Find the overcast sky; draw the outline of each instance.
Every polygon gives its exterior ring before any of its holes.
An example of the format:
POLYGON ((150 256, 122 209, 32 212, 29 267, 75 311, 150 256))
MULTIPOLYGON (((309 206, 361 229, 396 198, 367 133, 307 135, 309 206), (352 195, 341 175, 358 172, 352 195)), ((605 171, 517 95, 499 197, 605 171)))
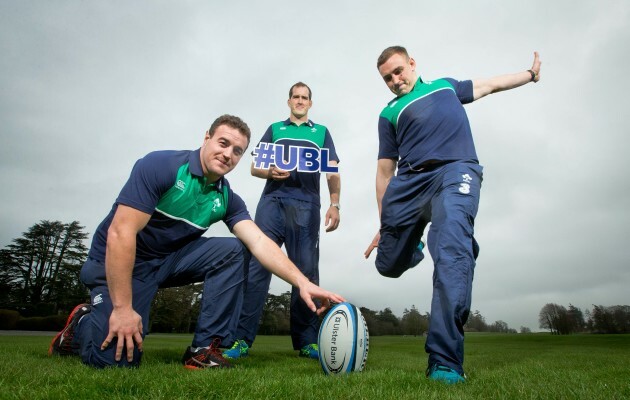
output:
MULTIPOLYGON (((479 310, 489 324, 499 319, 518 330, 522 325, 538 331, 538 312, 548 302, 590 310, 593 305, 630 304, 630 233, 630 200, 628 120, 630 13, 629 1, 387 1, 248 2, 234 1, 0 1, 0 247, 4 247, 40 220, 80 221, 91 234, 110 208, 136 160, 154 149, 198 149, 211 122, 222 113, 236 114, 249 123, 255 144, 270 123, 288 118, 288 88, 297 81, 305 81, 313 90, 312 120, 330 128, 342 163, 341 225, 335 233, 321 233, 321 286, 340 293, 356 305, 380 311, 388 306, 399 316, 414 304, 422 313, 430 310, 432 263, 429 258, 397 280, 381 277, 362 254, 379 227, 373 182, 376 168, 378 114, 392 97, 375 68, 376 59, 385 46, 404 45, 417 62, 419 73, 426 81, 448 76, 464 81, 530 69, 536 50, 542 59, 541 82, 493 95, 466 106, 485 176, 475 234, 482 248, 475 273, 472 310, 479 310)), ((249 175, 250 152, 227 178, 253 214, 264 182, 249 175)), ((289 289, 289 285, 274 277, 271 292, 277 294, 289 289)), ((225 226, 214 226, 208 234, 230 235, 225 226)), ((328 204, 327 186, 322 182, 324 205, 328 204)))

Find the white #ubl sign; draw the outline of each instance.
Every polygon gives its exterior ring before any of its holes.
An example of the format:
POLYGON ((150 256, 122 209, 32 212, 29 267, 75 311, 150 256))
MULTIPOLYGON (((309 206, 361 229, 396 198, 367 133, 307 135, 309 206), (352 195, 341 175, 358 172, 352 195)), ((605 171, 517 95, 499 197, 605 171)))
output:
POLYGON ((254 167, 260 169, 267 169, 273 165, 283 170, 289 171, 296 170, 299 172, 323 172, 338 173, 338 167, 329 165, 329 150, 325 148, 320 149, 311 147, 293 146, 288 146, 288 154, 285 154, 285 146, 262 142, 253 151, 254 163, 254 167))

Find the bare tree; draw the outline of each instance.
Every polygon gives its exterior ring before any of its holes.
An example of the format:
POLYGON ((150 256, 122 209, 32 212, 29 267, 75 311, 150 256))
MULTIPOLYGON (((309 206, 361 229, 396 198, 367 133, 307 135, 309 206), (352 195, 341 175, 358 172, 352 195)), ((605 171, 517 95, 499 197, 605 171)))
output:
POLYGON ((630 333, 630 306, 626 305, 619 305, 606 307, 601 305, 594 305, 591 313, 590 314, 589 325, 594 333, 630 333))
POLYGON ((549 329, 552 334, 567 334, 571 333, 568 310, 563 306, 552 303, 547 303, 541 310, 539 314, 539 328, 549 329))

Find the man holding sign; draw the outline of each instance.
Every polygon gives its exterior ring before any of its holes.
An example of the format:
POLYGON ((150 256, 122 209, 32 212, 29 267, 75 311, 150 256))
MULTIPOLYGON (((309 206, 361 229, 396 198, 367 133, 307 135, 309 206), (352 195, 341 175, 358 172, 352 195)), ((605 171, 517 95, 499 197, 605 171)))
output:
MULTIPOLYGON (((267 236, 280 246, 284 245, 288 256, 311 282, 317 284, 319 280, 318 264, 319 260, 320 196, 320 173, 325 171, 330 195, 330 203, 325 216, 326 233, 338 228, 340 220, 339 210, 340 178, 337 167, 338 159, 332 138, 327 128, 308 119, 308 112, 312 105, 311 90, 306 84, 299 82, 290 87, 288 103, 290 115, 287 120, 274 123, 267 129, 253 153, 254 158, 251 169, 252 175, 267 180, 256 211, 255 222, 267 236)), ((271 274, 252 256, 245 296, 233 347, 223 352, 224 357, 234 359, 247 355, 254 341, 270 284, 271 274)), ((319 326, 318 316, 308 308, 299 295, 299 291, 293 289, 291 297, 290 328, 294 350, 299 350, 299 356, 318 359, 317 337, 319 326)))

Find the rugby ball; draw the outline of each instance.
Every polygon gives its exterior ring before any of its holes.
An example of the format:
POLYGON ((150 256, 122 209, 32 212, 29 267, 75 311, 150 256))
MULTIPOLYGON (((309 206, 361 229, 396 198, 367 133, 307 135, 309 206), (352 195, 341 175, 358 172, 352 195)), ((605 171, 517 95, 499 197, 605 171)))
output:
POLYGON ((369 334, 365 320, 359 309, 350 303, 344 302, 335 305, 325 316, 320 327, 318 338, 319 354, 320 363, 325 374, 342 374, 361 371, 364 369, 368 354, 369 334))

